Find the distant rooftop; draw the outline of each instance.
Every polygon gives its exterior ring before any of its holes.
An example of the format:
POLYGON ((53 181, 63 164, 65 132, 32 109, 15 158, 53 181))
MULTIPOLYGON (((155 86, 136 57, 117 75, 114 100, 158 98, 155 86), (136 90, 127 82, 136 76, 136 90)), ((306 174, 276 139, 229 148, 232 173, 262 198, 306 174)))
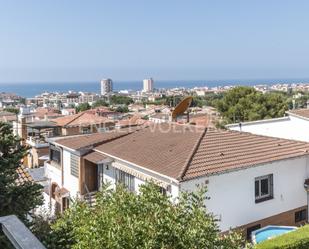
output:
POLYGON ((309 110, 308 108, 305 108, 301 109, 297 109, 288 111, 287 113, 293 115, 309 119, 309 110))

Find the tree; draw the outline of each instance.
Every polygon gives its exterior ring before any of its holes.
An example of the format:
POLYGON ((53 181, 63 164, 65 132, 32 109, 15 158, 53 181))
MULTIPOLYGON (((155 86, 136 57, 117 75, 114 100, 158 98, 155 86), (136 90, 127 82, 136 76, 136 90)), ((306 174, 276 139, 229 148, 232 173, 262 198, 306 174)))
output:
POLYGON ((90 103, 83 103, 79 104, 76 108, 76 113, 82 112, 90 109, 92 107, 88 104, 90 103))
POLYGON ((122 113, 126 113, 130 111, 129 110, 127 106, 118 106, 115 111, 118 112, 122 113))
POLYGON ((243 247, 243 240, 241 236, 235 232, 231 232, 225 235, 221 235, 217 224, 217 220, 212 214, 208 213, 205 206, 206 192, 205 187, 194 193, 183 193, 176 204, 171 201, 169 197, 160 193, 160 188, 151 183, 141 186, 139 195, 126 190, 121 186, 117 186, 116 190, 112 190, 108 186, 104 186, 102 191, 97 194, 97 204, 92 208, 83 202, 77 202, 60 217, 52 227, 52 231, 49 237, 53 241, 52 248, 86 248, 97 249, 101 248, 112 249, 119 249, 123 248, 132 249, 162 249, 166 248, 173 249, 195 249, 206 248, 237 249, 243 247))
POLYGON ((107 102, 101 99, 98 100, 92 104, 92 108, 100 107, 103 106, 108 107, 109 105, 107 102))
POLYGON ((115 105, 122 105, 120 104, 128 105, 134 103, 133 99, 129 97, 126 96, 114 95, 110 97, 110 104, 115 105))
POLYGON ((223 117, 226 123, 233 123, 238 122, 260 120, 260 119, 282 117, 288 109, 288 98, 284 94, 276 92, 272 92, 264 94, 255 90, 253 87, 249 87, 239 86, 227 91, 222 99, 216 101, 216 107, 223 117))
POLYGON ((4 111, 10 112, 16 114, 16 115, 19 114, 19 109, 18 108, 10 107, 6 107, 8 108, 4 108, 4 111))
MULTIPOLYGON (((43 204, 42 193, 42 186, 29 181, 20 183, 18 180, 19 176, 17 172, 18 168, 21 167, 21 161, 27 153, 27 148, 21 145, 20 139, 13 135, 12 130, 10 125, 6 123, 0 122, 0 216, 4 216, 12 214, 16 215, 25 222, 29 212, 39 205, 43 204)), ((0 235, 0 248, 3 248, 3 241, 0 235)))

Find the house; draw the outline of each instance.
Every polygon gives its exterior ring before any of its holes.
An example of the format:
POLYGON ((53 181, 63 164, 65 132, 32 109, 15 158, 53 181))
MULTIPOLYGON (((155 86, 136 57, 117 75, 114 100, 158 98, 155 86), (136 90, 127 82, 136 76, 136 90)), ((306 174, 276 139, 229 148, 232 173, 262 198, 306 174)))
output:
POLYGON ((77 114, 62 117, 54 119, 53 122, 55 122, 60 128, 61 126, 61 130, 60 134, 64 136, 89 133, 93 133, 105 130, 113 129, 115 125, 113 121, 105 117, 90 113, 86 111, 85 112, 81 112, 77 114))
POLYGON ((0 122, 12 123, 17 120, 17 115, 11 112, 4 111, 0 111, 0 122))
POLYGON ((119 120, 116 123, 115 128, 124 128, 137 126, 144 125, 149 122, 147 120, 143 119, 141 115, 136 114, 131 117, 119 120))
POLYGON ((171 116, 170 114, 162 113, 156 113, 154 114, 149 116, 149 121, 153 122, 154 123, 167 123, 171 122, 171 116))
POLYGON ((136 129, 113 131, 100 134, 93 134, 49 139, 50 145, 50 160, 45 163, 45 175, 50 181, 50 194, 47 198, 59 210, 63 210, 68 207, 71 198, 86 198, 90 203, 94 201, 94 193, 99 190, 103 183, 110 182, 112 187, 117 183, 122 183, 131 191, 138 193, 140 185, 148 181, 153 181, 161 187, 162 193, 168 194, 173 201, 183 191, 195 191, 198 185, 207 185, 209 198, 206 202, 207 209, 218 217, 220 228, 223 232, 231 228, 242 228, 249 234, 254 230, 262 226, 271 225, 299 225, 308 220, 308 194, 304 184, 309 179, 308 143, 270 137, 235 131, 211 130, 191 125, 157 124, 136 129))
POLYGON ((295 110, 291 110, 286 112, 287 116, 281 118, 277 118, 248 122, 244 122, 236 124, 230 124, 226 126, 228 129, 233 130, 249 132, 255 134, 263 135, 282 138, 297 140, 302 141, 309 142, 309 109, 297 109, 295 110))
POLYGON ((72 115, 76 114, 76 112, 75 108, 66 108, 61 110, 61 114, 65 116, 72 115))
POLYGON ((58 136, 63 136, 83 134, 88 133, 103 132, 110 129, 113 129, 115 125, 114 122, 105 117, 103 117, 85 112, 71 115, 54 119, 52 121, 40 120, 34 120, 30 122, 27 122, 28 116, 26 118, 24 115, 20 116, 18 122, 14 122, 13 129, 14 134, 18 135, 23 139, 23 143, 29 147, 29 153, 24 159, 23 163, 25 167, 35 168, 43 166, 45 161, 48 160, 49 148, 49 144, 46 140, 46 138, 58 136))

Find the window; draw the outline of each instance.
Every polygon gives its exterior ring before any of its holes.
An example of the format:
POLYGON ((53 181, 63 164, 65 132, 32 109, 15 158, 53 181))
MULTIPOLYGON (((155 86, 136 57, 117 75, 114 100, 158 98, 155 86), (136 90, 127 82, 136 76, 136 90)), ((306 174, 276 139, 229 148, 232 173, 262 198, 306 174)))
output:
POLYGON ((246 235, 247 240, 251 240, 251 234, 252 232, 261 228, 261 226, 262 225, 258 224, 247 228, 246 235))
POLYGON ((76 176, 74 177, 79 177, 79 157, 73 154, 71 154, 71 166, 70 164, 71 168, 70 166, 71 170, 71 175, 76 176))
POLYGON ((165 196, 167 195, 167 191, 166 188, 160 187, 159 188, 159 192, 165 196))
POLYGON ((125 188, 126 188, 130 191, 135 191, 134 184, 134 179, 135 177, 125 172, 118 169, 115 169, 115 175, 116 183, 121 184, 123 184, 125 188))
POLYGON ((54 146, 50 146, 50 160, 60 165, 61 163, 61 156, 60 149, 59 149, 54 146))
POLYGON ((307 211, 308 210, 305 209, 295 212, 295 223, 305 221, 307 220, 307 211))
POLYGON ((82 134, 87 134, 91 133, 90 127, 82 127, 82 134))
POLYGON ((257 203, 272 199, 273 197, 273 176, 272 174, 264 176, 255 178, 255 202, 257 203))

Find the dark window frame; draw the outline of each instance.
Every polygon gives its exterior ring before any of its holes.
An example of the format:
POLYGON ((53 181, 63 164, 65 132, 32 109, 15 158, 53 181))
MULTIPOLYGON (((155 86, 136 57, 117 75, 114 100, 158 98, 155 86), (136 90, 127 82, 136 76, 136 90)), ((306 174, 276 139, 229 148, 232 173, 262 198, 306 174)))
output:
POLYGON ((61 165, 61 150, 58 148, 54 146, 50 146, 49 154, 50 156, 50 161, 58 165, 61 165))
POLYGON ((251 236, 252 232, 257 230, 261 228, 261 224, 257 224, 252 226, 251 226, 246 229, 246 238, 247 240, 251 240, 251 236))
POLYGON ((307 221, 307 209, 301 209, 303 210, 299 210, 295 212, 295 223, 297 223, 307 221))
POLYGON ((126 172, 119 169, 115 168, 115 179, 117 184, 121 184, 127 189, 132 192, 136 191, 135 190, 135 177, 132 175, 126 172))
POLYGON ((273 199, 274 198, 274 194, 273 174, 267 174, 269 175, 259 176, 261 177, 256 177, 254 182, 255 190, 254 188, 255 194, 255 203, 258 203, 273 199), (264 184, 264 188, 266 187, 267 191, 267 194, 263 194, 263 181, 264 183, 266 179, 267 181, 267 187, 264 184))

